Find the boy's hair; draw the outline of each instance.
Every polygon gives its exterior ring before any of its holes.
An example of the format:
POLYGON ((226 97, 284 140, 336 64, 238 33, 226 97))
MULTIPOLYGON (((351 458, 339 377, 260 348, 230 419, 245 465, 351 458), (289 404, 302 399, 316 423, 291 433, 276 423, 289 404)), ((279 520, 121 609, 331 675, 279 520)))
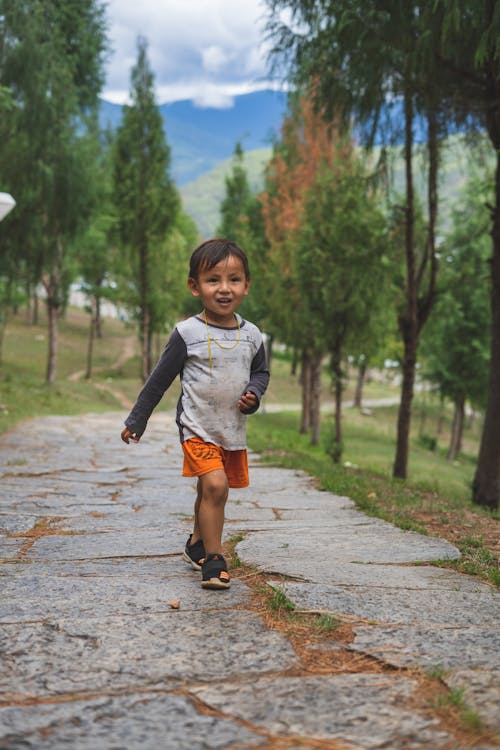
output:
POLYGON ((243 265, 245 275, 247 279, 250 279, 250 271, 247 257, 243 249, 234 242, 223 238, 214 238, 204 242, 195 249, 191 256, 189 270, 189 277, 197 280, 200 272, 211 269, 223 260, 232 255, 240 259, 243 265))

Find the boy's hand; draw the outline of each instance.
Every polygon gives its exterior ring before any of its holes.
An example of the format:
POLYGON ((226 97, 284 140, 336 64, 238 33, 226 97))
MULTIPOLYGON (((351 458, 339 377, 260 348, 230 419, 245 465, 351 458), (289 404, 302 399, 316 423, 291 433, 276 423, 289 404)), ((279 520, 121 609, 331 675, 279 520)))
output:
POLYGON ((137 434, 130 431, 128 427, 125 427, 121 433, 121 438, 125 443, 129 444, 130 439, 134 442, 138 443, 140 439, 140 436, 137 436, 137 434))
POLYGON ((257 397, 253 392, 248 391, 238 400, 238 408, 242 413, 246 413, 254 408, 258 405, 258 401, 257 397))

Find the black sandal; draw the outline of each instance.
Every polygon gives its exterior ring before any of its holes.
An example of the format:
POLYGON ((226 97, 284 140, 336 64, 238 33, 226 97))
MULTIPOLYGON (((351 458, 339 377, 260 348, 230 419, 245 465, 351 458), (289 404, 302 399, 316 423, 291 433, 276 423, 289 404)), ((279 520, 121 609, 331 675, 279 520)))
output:
POLYGON ((228 589, 230 586, 230 578, 227 569, 227 565, 224 557, 220 554, 209 554, 203 562, 201 567, 202 571, 202 587, 212 589, 228 589))
POLYGON ((199 572, 202 568, 202 564, 206 556, 204 545, 201 539, 193 544, 189 543, 192 537, 192 533, 188 539, 182 556, 184 561, 190 564, 193 569, 199 572))

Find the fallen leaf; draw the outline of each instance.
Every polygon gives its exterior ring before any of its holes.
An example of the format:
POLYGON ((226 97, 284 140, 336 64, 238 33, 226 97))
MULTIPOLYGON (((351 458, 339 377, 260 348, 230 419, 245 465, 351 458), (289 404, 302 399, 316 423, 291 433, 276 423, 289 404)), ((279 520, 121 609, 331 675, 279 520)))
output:
POLYGON ((174 601, 169 601, 168 604, 172 609, 179 609, 180 607, 180 600, 172 600, 174 601))

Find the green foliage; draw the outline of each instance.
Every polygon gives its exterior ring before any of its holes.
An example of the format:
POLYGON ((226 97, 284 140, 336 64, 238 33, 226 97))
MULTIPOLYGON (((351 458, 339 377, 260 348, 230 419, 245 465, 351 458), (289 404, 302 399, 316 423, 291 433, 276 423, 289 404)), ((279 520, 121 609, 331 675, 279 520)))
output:
POLYGON ((390 308, 388 266, 391 262, 385 255, 387 245, 386 222, 375 194, 368 191, 368 181, 361 162, 353 157, 341 158, 342 143, 338 148, 339 158, 334 160, 334 167, 323 166, 307 196, 303 226, 300 230, 298 244, 298 272, 300 292, 309 320, 313 321, 311 334, 319 338, 318 346, 333 353, 341 338, 345 346, 361 353, 365 347, 374 350, 377 329, 384 330, 387 323, 387 312, 390 308))
POLYGON ((4 256, 2 272, 12 280, 33 286, 43 281, 49 307, 53 313, 50 330, 48 380, 55 378, 55 339, 57 335, 57 315, 64 305, 74 269, 73 242, 87 221, 92 209, 92 171, 89 167, 90 132, 95 118, 98 93, 102 84, 105 46, 104 5, 98 0, 70 0, 64 4, 51 0, 4 0, 0 22, 2 65, 0 69, 0 85, 8 88, 11 94, 10 106, 3 113, 0 129, 0 173, 3 188, 12 194, 17 202, 15 210, 2 224, 0 237, 4 256))
POLYGON ((489 199, 490 188, 485 180, 475 177, 470 180, 452 214, 452 227, 443 244, 441 267, 441 279, 437 303, 423 337, 422 349, 425 365, 424 376, 437 385, 443 396, 456 400, 462 398, 468 399, 474 406, 484 408, 487 385, 489 354, 491 314, 489 299, 490 295, 490 283, 488 264, 490 256, 489 218, 485 205, 489 199))
POLYGON ((226 237, 240 243, 245 244, 239 237, 245 234, 244 227, 246 216, 251 198, 251 193, 247 175, 244 165, 244 156, 241 144, 237 143, 234 151, 232 171, 225 179, 225 186, 226 190, 224 199, 221 204, 221 222, 216 231, 217 236, 226 237))
POLYGON ((118 129, 114 146, 114 198, 116 206, 120 240, 128 262, 122 265, 122 284, 127 287, 126 303, 133 314, 137 314, 140 322, 140 333, 143 345, 142 378, 147 378, 152 366, 151 349, 152 334, 163 329, 168 318, 172 316, 171 298, 166 295, 167 268, 171 259, 176 268, 178 255, 184 250, 180 231, 172 232, 179 207, 179 196, 169 175, 170 151, 165 139, 161 114, 155 100, 152 74, 147 56, 147 42, 139 37, 137 62, 132 71, 131 105, 124 108, 122 123, 118 129))

